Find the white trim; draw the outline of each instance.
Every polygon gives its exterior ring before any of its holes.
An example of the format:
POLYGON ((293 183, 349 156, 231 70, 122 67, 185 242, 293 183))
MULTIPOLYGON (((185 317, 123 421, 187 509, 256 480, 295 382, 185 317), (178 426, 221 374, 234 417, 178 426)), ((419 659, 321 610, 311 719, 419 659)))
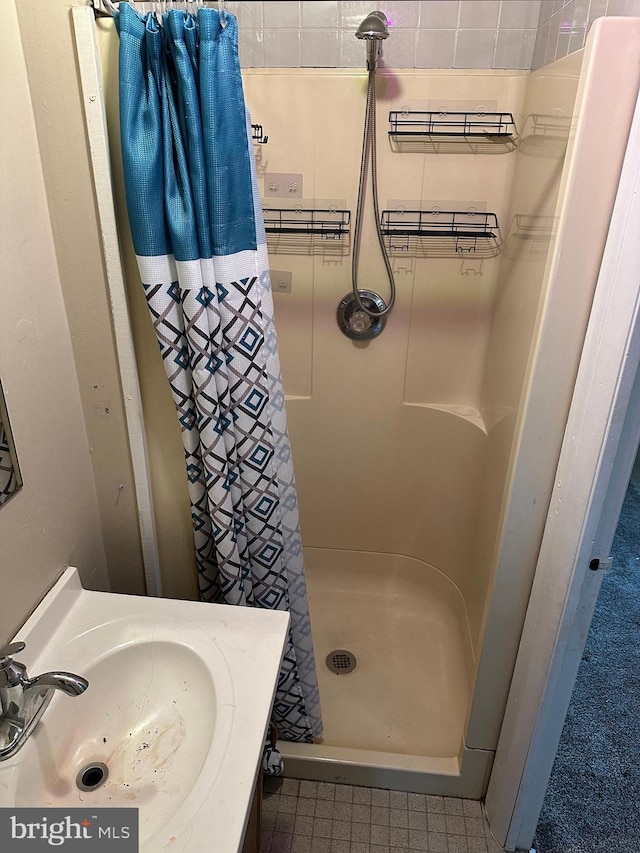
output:
POLYGON ((109 152, 101 73, 93 10, 87 6, 74 6, 72 10, 77 54, 96 200, 97 213, 110 301, 134 476, 146 587, 149 595, 162 596, 161 577, 140 392, 121 260, 112 189, 109 152))
POLYGON ((494 837, 508 850, 529 848, 532 843, 603 573, 588 570, 591 558, 608 556, 640 434, 640 384, 636 383, 640 353, 640 197, 640 101, 635 113, 561 453, 550 508, 486 802, 486 810, 494 837))

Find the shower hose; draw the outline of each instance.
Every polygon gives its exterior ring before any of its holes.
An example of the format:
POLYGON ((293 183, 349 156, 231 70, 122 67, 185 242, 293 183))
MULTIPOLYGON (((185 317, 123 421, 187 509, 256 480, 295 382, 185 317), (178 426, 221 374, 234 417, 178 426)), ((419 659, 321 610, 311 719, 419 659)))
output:
POLYGON ((385 245, 381 227, 379 211, 377 177, 376 132, 376 97, 375 82, 378 47, 377 43, 368 60, 368 82, 363 137, 363 144, 360 170, 352 262, 352 282, 354 297, 360 309, 374 319, 387 315, 394 306, 396 295, 396 287, 393 272, 385 245), (377 236, 384 261, 390 286, 390 297, 387 306, 378 312, 364 305, 360 297, 357 282, 365 187, 369 150, 371 155, 372 193, 377 236))

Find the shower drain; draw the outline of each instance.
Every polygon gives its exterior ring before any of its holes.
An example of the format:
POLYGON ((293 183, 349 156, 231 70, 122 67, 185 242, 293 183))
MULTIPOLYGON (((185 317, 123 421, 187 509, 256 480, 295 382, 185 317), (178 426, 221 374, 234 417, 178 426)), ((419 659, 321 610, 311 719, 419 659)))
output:
POLYGON ((357 667, 358 662, 356 656, 350 651, 342 649, 338 649, 329 653, 326 659, 326 664, 329 670, 334 673, 339 675, 348 674, 354 671, 357 667))

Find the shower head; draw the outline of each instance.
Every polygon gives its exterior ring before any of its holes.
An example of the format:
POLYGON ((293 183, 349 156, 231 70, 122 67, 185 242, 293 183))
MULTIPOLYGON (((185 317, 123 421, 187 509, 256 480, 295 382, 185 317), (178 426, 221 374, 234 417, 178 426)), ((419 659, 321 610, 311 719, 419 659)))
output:
POLYGON ((355 34, 356 38, 368 40, 380 40, 388 38, 389 32, 387 27, 388 21, 384 13, 380 11, 372 11, 360 24, 355 34))

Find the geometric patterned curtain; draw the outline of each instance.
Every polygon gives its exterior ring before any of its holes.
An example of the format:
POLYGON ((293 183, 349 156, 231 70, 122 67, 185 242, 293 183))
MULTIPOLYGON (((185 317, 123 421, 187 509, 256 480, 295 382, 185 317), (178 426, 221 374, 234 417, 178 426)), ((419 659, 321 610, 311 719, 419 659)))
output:
POLYGON ((174 8, 159 21, 152 13, 143 17, 123 1, 116 19, 120 40, 120 120, 128 214, 143 287, 178 416, 184 446, 201 600, 289 611, 290 631, 272 713, 281 738, 309 742, 322 733, 317 677, 311 637, 294 476, 286 422, 265 237, 248 113, 245 106, 237 48, 237 23, 234 15, 200 7, 196 17, 174 8))
POLYGON ((19 485, 10 448, 8 431, 0 419, 0 504, 4 503, 8 498, 14 494, 19 485))

